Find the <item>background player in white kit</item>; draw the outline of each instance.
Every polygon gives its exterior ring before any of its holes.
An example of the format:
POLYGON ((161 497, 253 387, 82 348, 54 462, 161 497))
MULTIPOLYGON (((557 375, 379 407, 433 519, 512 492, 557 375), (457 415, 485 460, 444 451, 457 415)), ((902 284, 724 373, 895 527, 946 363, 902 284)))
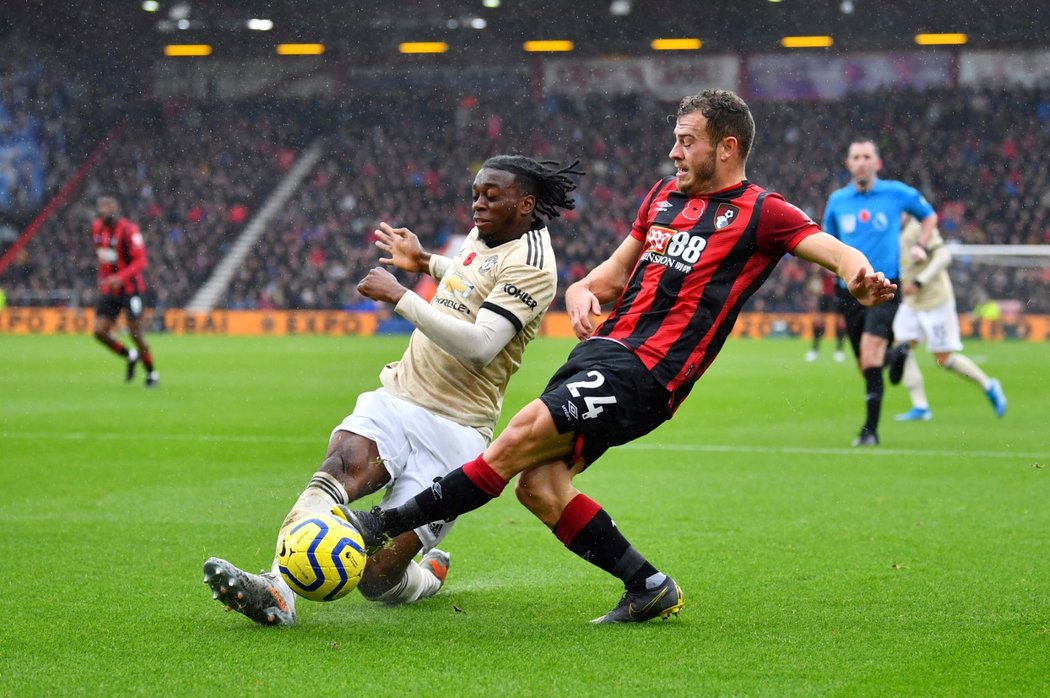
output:
MULTIPOLYGON (((371 299, 394 303, 396 312, 417 326, 401 361, 387 365, 380 375, 382 387, 359 396, 353 413, 334 429, 324 461, 281 525, 280 531, 303 518, 373 493, 385 486, 384 506, 398 506, 486 448, 499 415, 509 377, 517 370, 526 344, 535 336, 544 313, 556 294, 557 278, 555 257, 544 221, 557 217, 561 209, 571 209, 576 164, 556 170, 557 163, 516 156, 497 156, 486 161, 474 179, 472 212, 475 226, 454 259, 425 252, 413 232, 381 223, 376 245, 388 255, 379 262, 411 272, 428 272, 440 281, 434 300, 429 304, 380 267, 372 269, 357 288, 371 299)), ((444 520, 406 532, 369 558, 359 589, 366 598, 391 604, 410 603, 438 592, 448 572, 449 556, 436 548, 455 523, 444 520), (418 564, 413 560, 421 550, 425 553, 418 564)), ((295 595, 277 572, 276 559, 269 573, 254 576, 214 556, 204 563, 205 583, 211 587, 217 600, 263 625, 289 625, 295 623, 295 595)))
POLYGON ((938 231, 934 229, 925 248, 918 244, 921 227, 914 218, 908 217, 901 233, 901 275, 903 301, 893 321, 893 334, 898 344, 888 353, 889 379, 895 385, 903 380, 913 405, 909 411, 896 416, 896 421, 928 421, 933 417, 925 391, 923 377, 912 350, 923 340, 940 366, 979 385, 999 418, 1005 414, 1007 402, 999 381, 986 375, 971 359, 960 353, 963 348, 953 289, 947 270, 952 258, 938 231))

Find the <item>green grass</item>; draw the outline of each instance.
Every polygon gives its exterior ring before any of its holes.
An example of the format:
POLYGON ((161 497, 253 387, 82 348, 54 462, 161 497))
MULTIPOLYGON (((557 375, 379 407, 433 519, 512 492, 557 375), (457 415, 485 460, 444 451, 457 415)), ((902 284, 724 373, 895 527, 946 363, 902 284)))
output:
MULTIPOLYGON (((269 565, 276 527, 322 458, 330 429, 352 410, 356 393, 374 387, 381 364, 400 355, 405 339, 152 337, 163 384, 154 391, 123 383, 121 364, 87 337, 0 337, 4 366, 0 378, 0 552, 7 589, 0 627, 0 695, 92 694, 211 695, 402 695, 412 691, 437 695, 1050 695, 1050 382, 1045 344, 969 343, 967 353, 1004 381, 1011 411, 998 421, 977 388, 921 359, 935 416, 931 423, 897 424, 891 416, 907 407, 903 389, 888 389, 879 449, 850 449, 863 410, 862 380, 850 364, 802 361, 805 344, 795 341, 731 342, 674 420, 639 442, 611 451, 577 482, 604 505, 636 546, 681 583, 688 601, 681 619, 632 627, 595 627, 587 623, 619 598, 619 583, 568 553, 510 494, 463 518, 446 544, 454 556, 448 586, 438 597, 407 608, 377 607, 355 595, 334 604, 299 603, 299 625, 290 629, 260 628, 214 603, 201 580, 201 563, 213 554, 250 569, 269 565)), ((531 348, 507 398, 506 415, 536 395, 571 344, 540 339, 531 348)))

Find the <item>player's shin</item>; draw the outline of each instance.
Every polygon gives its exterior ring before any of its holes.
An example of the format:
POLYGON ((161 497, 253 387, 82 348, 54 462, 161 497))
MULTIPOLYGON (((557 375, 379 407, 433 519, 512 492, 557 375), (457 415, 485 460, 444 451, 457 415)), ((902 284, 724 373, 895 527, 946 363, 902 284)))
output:
POLYGON ((508 482, 487 464, 480 454, 476 459, 451 472, 404 504, 384 512, 384 533, 392 537, 434 521, 449 520, 480 507, 501 494, 508 482))
POLYGON ((952 353, 943 364, 944 368, 976 383, 984 390, 988 390, 990 378, 971 360, 963 354, 952 353))
POLYGON ((864 369, 863 374, 865 379, 866 393, 865 401, 866 407, 866 416, 865 429, 875 433, 878 427, 884 390, 884 385, 881 365, 880 367, 864 369))
MULTIPOLYGON (((348 503, 348 497, 342 484, 333 476, 320 470, 314 475, 285 518, 281 525, 280 530, 282 532, 295 523, 312 514, 329 512, 333 506, 348 503)), ((281 547, 280 534, 276 544, 277 552, 281 547)), ((276 571, 276 551, 274 568, 276 571)))
POLYGON ((929 404, 924 387, 924 380, 922 374, 915 357, 914 352, 910 352, 905 359, 903 375, 903 383, 908 392, 913 407, 920 409, 929 409, 929 404))
POLYGON ((622 580, 629 591, 638 591, 658 586, 667 578, 650 564, 641 553, 636 550, 622 534, 604 509, 585 495, 579 494, 570 501, 553 529, 554 533, 569 550, 585 560, 622 580))
POLYGON ((440 590, 442 583, 435 575, 429 574, 414 562, 410 562, 397 582, 387 591, 377 596, 365 596, 371 600, 382 602, 389 605, 406 604, 434 595, 440 590))

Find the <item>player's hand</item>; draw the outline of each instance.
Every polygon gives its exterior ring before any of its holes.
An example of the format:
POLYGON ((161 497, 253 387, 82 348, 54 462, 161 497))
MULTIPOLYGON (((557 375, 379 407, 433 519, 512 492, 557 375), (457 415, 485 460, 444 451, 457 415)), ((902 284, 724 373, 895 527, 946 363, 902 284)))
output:
POLYGON ((593 318, 599 316, 601 312, 601 305, 597 297, 589 290, 581 286, 573 285, 566 292, 565 302, 572 329, 578 339, 583 340, 590 338, 595 330, 593 318))
POLYGON ((117 288, 121 285, 122 281, 118 275, 113 274, 105 277, 101 280, 101 284, 103 288, 117 288))
POLYGON ((914 264, 920 264, 925 263, 928 259, 928 254, 925 248, 918 244, 916 244, 911 247, 910 253, 911 259, 914 264))
POLYGON ((864 306, 874 306, 894 298, 897 286, 889 281, 882 272, 874 272, 862 266, 852 278, 847 281, 847 287, 851 294, 864 306))
POLYGON ((917 294, 919 290, 918 286, 916 286, 914 282, 905 282, 902 287, 902 292, 904 296, 912 296, 917 294))
POLYGON ((371 268, 363 280, 356 285, 358 292, 371 299, 396 304, 408 290, 398 282, 396 278, 387 270, 380 268, 371 268))
POLYGON ((375 246, 388 256, 378 259, 381 264, 392 266, 411 272, 428 272, 429 255, 424 252, 417 236, 410 230, 406 228, 395 228, 382 221, 374 232, 376 239, 375 246))

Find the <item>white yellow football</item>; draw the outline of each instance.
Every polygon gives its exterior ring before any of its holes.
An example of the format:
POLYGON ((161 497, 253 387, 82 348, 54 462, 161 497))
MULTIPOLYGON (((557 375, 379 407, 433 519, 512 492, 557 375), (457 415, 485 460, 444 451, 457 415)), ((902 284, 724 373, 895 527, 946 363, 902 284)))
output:
POLYGON ((298 595, 314 601, 331 601, 343 597, 356 587, 362 576, 367 558, 362 537, 353 525, 329 513, 318 513, 295 523, 283 532, 278 557, 279 570, 283 578, 298 595))

